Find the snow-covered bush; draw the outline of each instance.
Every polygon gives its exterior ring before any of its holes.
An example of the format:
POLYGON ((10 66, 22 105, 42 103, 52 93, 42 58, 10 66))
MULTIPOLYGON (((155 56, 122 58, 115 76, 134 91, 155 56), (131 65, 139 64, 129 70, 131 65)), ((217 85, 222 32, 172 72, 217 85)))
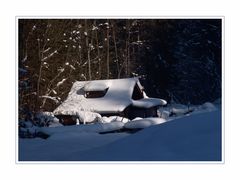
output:
POLYGON ((19 126, 18 131, 20 139, 21 138, 31 138, 40 137, 41 135, 39 133, 39 127, 35 126, 32 121, 26 120, 19 120, 19 126))
POLYGON ((54 114, 58 114, 55 116, 59 117, 62 116, 66 116, 75 117, 78 125, 79 124, 81 123, 83 124, 88 123, 92 123, 100 121, 101 117, 102 116, 98 113, 93 112, 89 111, 83 110, 81 108, 74 106, 72 106, 70 110, 68 109, 62 109, 58 111, 54 111, 54 114))
POLYGON ((52 112, 38 112, 40 113, 36 113, 35 116, 35 121, 36 125, 41 127, 56 126, 61 126, 61 124, 59 122, 58 118, 56 118, 52 112))
POLYGON ((35 126, 26 128, 20 127, 19 130, 19 137, 22 138, 33 138, 37 137, 38 133, 38 128, 35 126))

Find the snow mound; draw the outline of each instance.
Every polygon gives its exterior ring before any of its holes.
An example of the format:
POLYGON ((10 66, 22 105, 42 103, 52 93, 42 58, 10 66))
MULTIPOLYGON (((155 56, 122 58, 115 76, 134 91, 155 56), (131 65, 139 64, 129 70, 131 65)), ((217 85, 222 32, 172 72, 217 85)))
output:
POLYGON ((176 115, 182 115, 187 113, 188 112, 188 108, 181 109, 179 108, 172 108, 172 113, 176 115))
POLYGON ((181 104, 173 104, 172 103, 171 108, 170 110, 172 114, 177 115, 177 116, 186 114, 193 111, 194 109, 193 107, 189 107, 185 105, 181 104))
POLYGON ((100 133, 109 132, 122 129, 124 127, 124 123, 122 122, 113 122, 109 123, 104 123, 106 124, 100 123, 90 124, 82 125, 66 126, 49 128, 41 128, 39 131, 49 135, 52 135, 57 133, 61 133, 63 134, 69 132, 79 132, 77 133, 86 132, 93 132, 100 133))
POLYGON ((135 117, 137 118, 132 119, 132 121, 142 120, 144 118, 140 117, 135 117))
POLYGON ((146 128, 153 125, 164 123, 166 122, 166 120, 161 118, 145 118, 141 119, 137 118, 136 120, 136 117, 133 121, 127 122, 124 126, 125 128, 130 129, 137 129, 146 128))
POLYGON ((204 104, 200 105, 191 105, 187 106, 187 105, 172 103, 174 104, 168 104, 168 106, 158 108, 158 116, 165 119, 170 120, 172 120, 195 114, 198 114, 210 112, 218 110, 221 110, 221 99, 218 99, 212 103, 210 102, 205 102, 204 104))
POLYGON ((106 117, 105 116, 103 117, 98 121, 102 123, 107 123, 120 121, 121 122, 126 123, 131 120, 127 119, 129 118, 126 118, 118 116, 114 116, 106 117))
POLYGON ((201 106, 202 109, 209 111, 213 111, 217 110, 217 109, 214 104, 210 103, 211 102, 207 102, 202 105, 201 106))
POLYGON ((98 121, 101 117, 101 115, 97 113, 86 111, 79 111, 78 110, 77 115, 79 118, 80 122, 84 122, 83 123, 87 122, 89 123, 98 121))
POLYGON ((165 119, 169 118, 170 114, 170 112, 165 110, 164 110, 160 113, 160 117, 164 119, 165 119))

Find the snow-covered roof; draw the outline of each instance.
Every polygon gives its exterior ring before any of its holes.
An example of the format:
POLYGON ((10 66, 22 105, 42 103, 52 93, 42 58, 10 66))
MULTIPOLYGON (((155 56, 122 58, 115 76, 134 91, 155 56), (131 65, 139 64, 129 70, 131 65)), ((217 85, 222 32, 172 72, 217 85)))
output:
POLYGON ((74 83, 68 96, 66 100, 58 107, 54 110, 54 114, 65 114, 62 112, 73 111, 78 112, 83 110, 86 111, 91 111, 104 114, 111 113, 116 113, 124 111, 125 108, 133 104, 139 107, 144 107, 148 108, 152 106, 163 105, 164 103, 159 99, 146 98, 139 100, 132 100, 132 95, 134 88, 136 84, 142 88, 138 78, 127 78, 123 79, 98 80, 88 81, 78 81, 74 83), (86 91, 106 91, 106 93, 103 97, 93 98, 88 98, 84 95, 86 91))

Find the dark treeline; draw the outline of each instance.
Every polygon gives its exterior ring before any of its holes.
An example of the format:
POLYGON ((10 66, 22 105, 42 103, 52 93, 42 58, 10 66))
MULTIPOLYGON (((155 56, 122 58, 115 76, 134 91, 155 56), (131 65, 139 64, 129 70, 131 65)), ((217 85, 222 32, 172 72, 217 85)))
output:
POLYGON ((178 103, 184 103, 199 104, 206 101, 212 101, 221 96, 221 19, 145 19, 141 20, 135 19, 19 19, 18 25, 19 51, 19 111, 25 113, 26 109, 35 112, 41 110, 52 111, 60 103, 65 99, 72 85, 75 81, 129 77, 140 76, 147 93, 151 96, 163 98, 169 101, 174 101, 178 103))

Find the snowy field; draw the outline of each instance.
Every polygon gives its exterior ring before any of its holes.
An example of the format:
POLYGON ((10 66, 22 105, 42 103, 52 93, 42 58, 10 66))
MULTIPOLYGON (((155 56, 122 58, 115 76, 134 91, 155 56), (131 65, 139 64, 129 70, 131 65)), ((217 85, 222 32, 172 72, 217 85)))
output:
POLYGON ((157 118, 137 119, 134 121, 124 123, 119 121, 102 124, 71 126, 65 126, 46 128, 40 129, 51 136, 46 139, 37 138, 29 139, 25 139, 19 138, 19 161, 108 161, 221 161, 222 156, 221 111, 220 106, 214 105, 210 103, 206 103, 202 105, 194 107, 194 112, 186 114, 186 107, 182 105, 175 105, 174 107, 168 107, 161 110, 161 118, 157 118), (136 133, 124 132, 120 132, 101 134, 101 132, 117 130, 124 127, 129 129, 140 128, 144 128, 136 133), (174 116, 168 117, 169 113, 169 108, 174 112, 174 116))

